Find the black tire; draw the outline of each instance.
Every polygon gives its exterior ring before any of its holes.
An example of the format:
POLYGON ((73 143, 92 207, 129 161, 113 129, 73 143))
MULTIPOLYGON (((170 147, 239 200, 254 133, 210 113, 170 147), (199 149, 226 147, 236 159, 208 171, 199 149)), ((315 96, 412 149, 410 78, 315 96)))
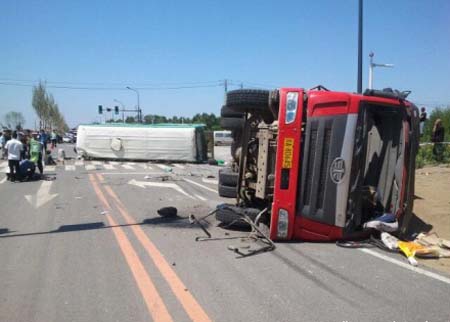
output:
POLYGON ((218 192, 219 196, 229 198, 236 198, 237 196, 237 187, 235 186, 228 186, 218 184, 218 192))
POLYGON ((269 112, 269 90, 240 89, 228 92, 226 98, 226 106, 230 111, 235 112, 247 112, 254 111, 265 112, 269 112))
POLYGON ((255 208, 245 208, 226 204, 222 204, 217 207, 218 209, 216 213, 216 219, 222 223, 226 225, 230 225, 234 227, 249 227, 248 223, 241 219, 243 214, 247 215, 250 219, 254 221, 260 210, 255 208))
POLYGON ((243 128, 244 122, 243 118, 223 117, 221 117, 220 122, 221 127, 226 130, 230 130, 232 131, 237 129, 241 129, 243 128))
POLYGON ((221 109, 221 117, 230 118, 242 118, 244 117, 244 113, 242 112, 237 112, 233 111, 228 107, 224 105, 221 109))
POLYGON ((228 92, 226 100, 226 107, 231 111, 238 113, 245 113, 249 112, 261 116, 265 123, 270 124, 274 121, 274 116, 269 106, 269 101, 270 91, 266 90, 257 90, 241 89, 228 92))
POLYGON ((237 172, 233 172, 230 168, 226 168, 224 169, 220 169, 219 172, 219 185, 221 185, 233 187, 237 187, 238 179, 238 174, 237 172))

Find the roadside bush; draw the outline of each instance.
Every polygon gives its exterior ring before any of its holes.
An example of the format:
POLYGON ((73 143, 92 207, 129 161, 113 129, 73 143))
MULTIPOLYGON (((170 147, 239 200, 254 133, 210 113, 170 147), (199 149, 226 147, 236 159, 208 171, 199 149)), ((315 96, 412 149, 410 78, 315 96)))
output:
POLYGON ((416 157, 416 168, 421 168, 425 166, 426 165, 435 165, 444 163, 445 164, 450 164, 450 145, 444 145, 443 160, 440 162, 438 162, 433 154, 433 144, 426 144, 428 145, 424 145, 420 146, 419 150, 416 157))

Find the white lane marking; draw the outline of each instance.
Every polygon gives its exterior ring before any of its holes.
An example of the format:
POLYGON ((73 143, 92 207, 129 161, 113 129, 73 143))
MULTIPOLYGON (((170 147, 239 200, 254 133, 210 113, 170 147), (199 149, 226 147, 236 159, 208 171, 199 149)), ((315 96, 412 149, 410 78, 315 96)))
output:
POLYGON ((160 164, 156 164, 156 166, 160 168, 161 169, 162 169, 167 172, 173 171, 172 170, 172 168, 166 165, 160 164))
POLYGON ((146 167, 146 169, 151 170, 153 170, 152 166, 149 164, 147 164, 146 167))
POLYGON ((0 184, 4 184, 2 183, 6 182, 7 178, 5 176, 0 182, 0 184))
POLYGON ((448 284, 450 284, 450 278, 431 272, 421 268, 412 266, 409 264, 390 257, 369 249, 363 249, 365 248, 359 249, 359 250, 365 253, 386 261, 397 265, 404 268, 426 276, 448 284))
POLYGON ((134 167, 128 164, 122 164, 121 166, 125 169, 130 170, 134 170, 134 167))
POLYGON ((86 166, 85 164, 85 169, 88 171, 92 170, 96 170, 96 166, 95 166, 91 164, 87 164, 86 166))
POLYGON ((80 160, 76 160, 78 161, 75 161, 75 166, 83 166, 84 165, 84 161, 80 160))
POLYGON ((217 185, 218 184, 218 180, 212 179, 202 178, 202 182, 206 183, 213 184, 217 185))
POLYGON ((185 169, 185 166, 180 164, 173 164, 174 167, 181 169, 185 169))
POLYGON ((143 163, 138 163, 138 166, 144 169, 147 169, 147 164, 143 163))
POLYGON ((52 181, 43 181, 36 195, 25 195, 26 200, 33 206, 37 209, 57 196, 59 194, 50 194, 50 188, 52 184, 52 181))
POLYGON ((207 199, 197 194, 194 194, 194 196, 203 201, 206 201, 207 199))
POLYGON ((47 171, 54 172, 56 169, 56 167, 54 166, 45 166, 44 170, 47 171))
POLYGON ((66 165, 65 168, 66 171, 75 171, 75 169, 76 169, 74 165, 66 165))
POLYGON ((125 164, 130 165, 136 165, 136 163, 134 162, 128 162, 125 164))
POLYGON ((109 161, 109 164, 115 165, 119 165, 121 163, 117 161, 109 161))
POLYGON ((107 163, 103 164, 104 168, 108 170, 115 170, 115 167, 111 164, 105 164, 107 163))
POLYGON ((148 182, 138 181, 134 179, 133 179, 128 182, 128 184, 129 184, 138 186, 142 188, 144 188, 147 186, 160 187, 164 187, 171 188, 175 190, 192 199, 196 199, 191 195, 189 194, 183 189, 178 185, 174 183, 154 182, 148 182))
POLYGON ((208 187, 191 180, 184 178, 183 179, 183 180, 190 183, 198 186, 204 189, 211 191, 215 193, 217 193, 217 191, 208 187))
POLYGON ((94 165, 102 165, 102 162, 100 161, 91 161, 91 164, 94 165))

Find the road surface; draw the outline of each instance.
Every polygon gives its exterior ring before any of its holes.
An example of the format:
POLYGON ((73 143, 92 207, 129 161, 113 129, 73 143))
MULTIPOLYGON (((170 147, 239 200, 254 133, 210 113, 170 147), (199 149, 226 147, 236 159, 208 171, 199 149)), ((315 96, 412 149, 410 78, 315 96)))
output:
POLYGON ((204 234, 199 228, 191 225, 186 217, 190 214, 202 216, 224 200, 217 195, 216 182, 218 167, 206 165, 89 161, 68 160, 65 164, 45 168, 47 175, 55 180, 20 183, 7 183, 0 174, 0 321, 256 321, 450 321, 450 277, 427 269, 411 270, 402 257, 375 250, 342 249, 333 244, 309 243, 278 243, 275 251, 241 259, 226 248, 230 245, 257 247, 253 241, 231 237, 247 236, 247 232, 223 230, 212 217, 208 220, 211 233, 222 240, 196 242, 195 238, 204 234), (159 217, 156 210, 165 206, 177 206, 179 219, 169 220, 159 217))

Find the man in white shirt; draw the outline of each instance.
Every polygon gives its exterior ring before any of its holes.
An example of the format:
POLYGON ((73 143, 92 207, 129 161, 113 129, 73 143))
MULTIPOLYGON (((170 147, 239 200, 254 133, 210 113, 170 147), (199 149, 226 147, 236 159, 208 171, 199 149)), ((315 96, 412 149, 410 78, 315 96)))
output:
POLYGON ((10 171, 10 179, 13 183, 15 181, 18 175, 19 171, 19 164, 22 150, 24 149, 23 144, 18 140, 17 139, 17 133, 15 130, 12 135, 12 139, 10 140, 6 143, 5 148, 8 154, 8 163, 10 171))

